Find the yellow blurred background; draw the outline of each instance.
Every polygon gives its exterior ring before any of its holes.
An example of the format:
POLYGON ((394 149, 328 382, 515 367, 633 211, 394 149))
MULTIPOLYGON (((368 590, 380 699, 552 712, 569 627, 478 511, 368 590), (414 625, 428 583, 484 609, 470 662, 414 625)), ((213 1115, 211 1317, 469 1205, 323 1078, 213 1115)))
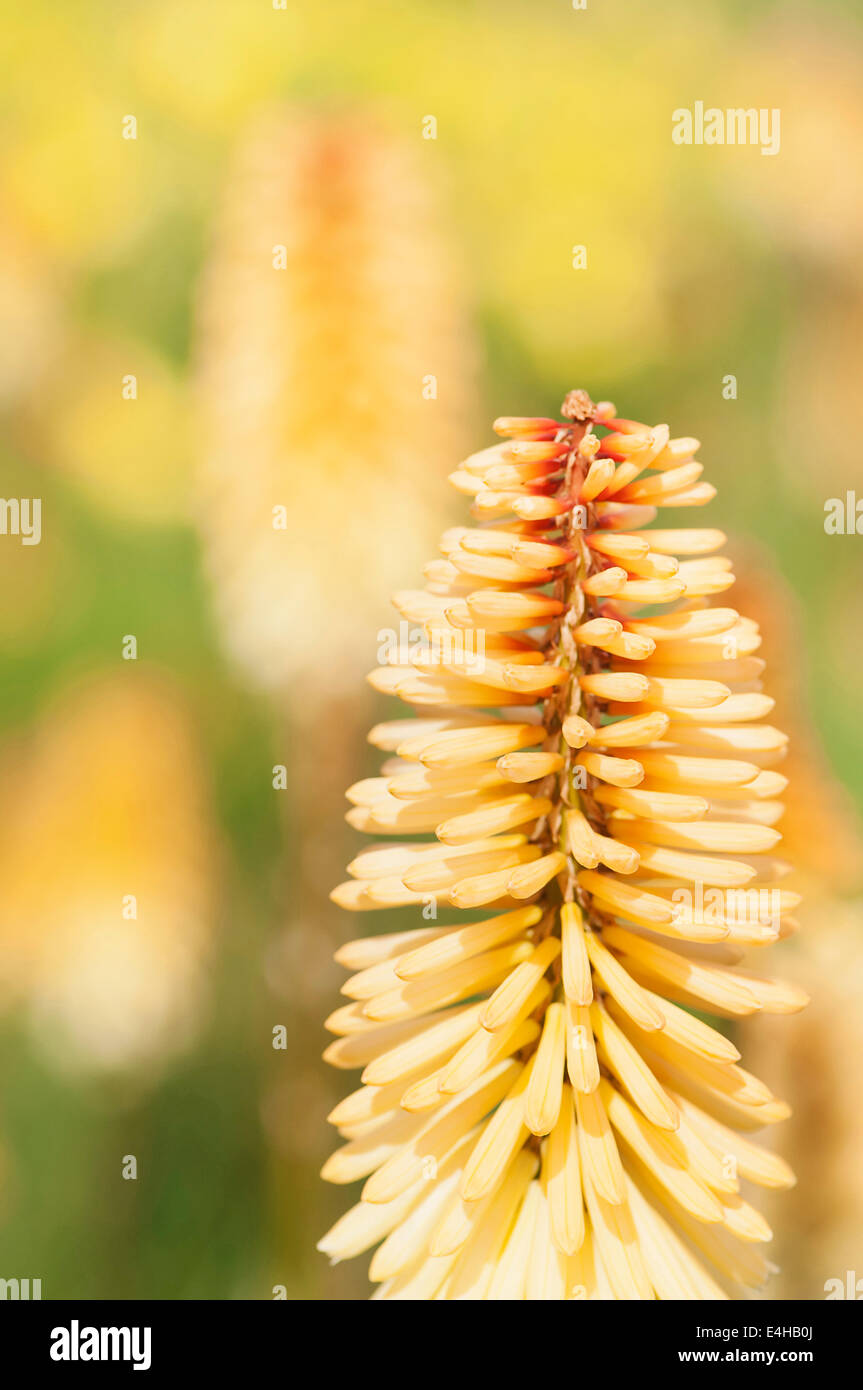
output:
POLYGON ((0 178, 2 497, 42 499, 40 544, 0 534, 0 1034, 0 1277, 42 1278, 43 1297, 358 1298, 369 1292, 361 1269, 329 1267, 313 1247, 345 1200, 317 1181, 340 1080, 321 1065, 322 1023, 342 980, 330 953, 357 928, 327 900, 351 848, 342 790, 371 766, 363 734, 383 703, 365 686, 393 588, 415 585, 442 526, 459 512, 445 476, 499 413, 551 413, 571 386, 704 441, 702 456, 720 492, 710 519, 729 533, 745 610, 763 622, 779 710, 794 737, 787 845, 807 895, 801 933, 778 949, 776 969, 803 981, 816 998, 808 1014, 745 1030, 752 1063, 797 1109, 778 1137, 801 1180, 773 1209, 780 1297, 822 1298, 824 1281, 863 1266, 859 1067, 863 862, 857 817, 863 791, 858 689, 863 672, 860 536, 825 533, 824 502, 863 485, 854 415, 861 369, 863 29, 851 3, 571 3, 567 0, 329 0, 312 6, 271 0, 78 0, 66 8, 35 0, 4 21, 0 178), (781 110, 781 150, 674 145, 671 112, 696 103, 781 110))

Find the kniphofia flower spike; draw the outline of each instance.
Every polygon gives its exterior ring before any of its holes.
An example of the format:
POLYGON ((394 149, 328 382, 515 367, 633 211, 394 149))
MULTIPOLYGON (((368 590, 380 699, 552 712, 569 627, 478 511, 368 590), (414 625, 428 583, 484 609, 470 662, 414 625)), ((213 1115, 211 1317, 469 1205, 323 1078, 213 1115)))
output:
POLYGON ((414 706, 414 715, 375 726, 369 740, 387 755, 379 775, 351 787, 349 822, 379 839, 358 854, 334 900, 351 911, 413 906, 421 923, 415 929, 350 941, 336 957, 352 973, 342 990, 349 1000, 326 1021, 336 1038, 324 1056, 337 1067, 361 1069, 361 1084, 329 1116, 344 1141, 322 1172, 333 1183, 365 1180, 360 1199, 319 1243, 333 1260, 370 1251, 375 1297, 393 1299, 719 1299, 762 1286, 768 1275, 769 1227, 744 1190, 792 1184, 787 1165, 749 1134, 786 1116, 788 1107, 745 1069, 724 1020, 798 1010, 807 1000, 799 988, 739 964, 742 956, 790 932, 796 896, 780 884, 787 866, 774 857, 785 779, 777 769, 787 739, 767 718, 757 626, 725 603, 733 578, 717 529, 667 526, 666 512, 702 506, 715 495, 695 457, 699 441, 617 416, 615 408, 574 390, 564 400, 562 419, 502 418, 494 424, 501 441, 468 458, 450 479, 472 502, 473 524, 445 532, 424 589, 396 594, 397 610, 424 635, 371 675, 373 686, 414 706), (471 912, 464 925, 428 917, 437 907, 471 912))

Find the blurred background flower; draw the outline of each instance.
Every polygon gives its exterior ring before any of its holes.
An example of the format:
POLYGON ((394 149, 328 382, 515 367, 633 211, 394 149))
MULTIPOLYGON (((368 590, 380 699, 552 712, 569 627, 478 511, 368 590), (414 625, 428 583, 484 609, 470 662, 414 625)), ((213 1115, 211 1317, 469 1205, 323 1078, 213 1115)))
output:
POLYGON ((863 932, 863 899, 848 901, 831 895, 828 882, 822 881, 819 894, 801 914, 801 933, 785 962, 785 976, 805 985, 813 1000, 782 1040, 774 1019, 762 1030, 747 1026, 745 1038, 746 1056, 777 1094, 790 1098, 795 1113, 775 1136, 777 1149, 791 1162, 799 1181, 781 1206, 773 1195, 764 1210, 777 1236, 772 1256, 779 1267, 774 1296, 785 1299, 823 1299, 826 1281, 837 1278, 847 1287, 847 1271, 859 1271, 863 1226, 863 1178, 859 1161, 863 1136, 859 1058, 863 1042, 860 995, 863 984, 860 943, 863 932))
POLYGON ((199 335, 201 370, 202 525, 225 642, 253 685, 281 692, 301 709, 304 684, 313 679, 323 698, 351 690, 371 653, 370 631, 434 534, 443 472, 466 441, 464 425, 475 369, 470 323, 438 209, 412 145, 350 115, 315 117, 290 109, 268 117, 244 141, 228 184, 203 280, 199 335))
POLYGON ((331 959, 342 924, 329 899, 332 850, 347 839, 338 806, 363 744, 369 702, 362 677, 373 662, 378 626, 395 624, 389 594, 417 572, 418 558, 436 541, 442 482, 454 459, 467 449, 466 419, 475 396, 476 350, 467 298, 433 184, 411 142, 371 118, 344 111, 311 115, 296 107, 267 113, 243 139, 225 190, 202 282, 199 322, 201 476, 198 497, 205 553, 222 638, 249 685, 278 696, 287 797, 283 802, 286 899, 283 924, 268 953, 268 982, 289 1020, 290 1076, 278 1065, 261 1101, 264 1124, 280 1159, 274 1178, 278 1207, 293 1216, 288 1241, 295 1291, 297 1266, 314 1276, 314 1233, 326 1200, 314 1186, 297 1201, 321 1161, 329 1088, 321 1085, 307 1042, 318 1035, 324 1000, 336 983, 331 959))
POLYGON ((742 610, 759 623, 764 641, 758 653, 765 658, 776 709, 771 717, 791 738, 780 769, 795 789, 782 820, 782 854, 794 868, 794 887, 804 895, 798 914, 799 928, 785 947, 783 968, 787 977, 806 987, 812 1001, 781 1036, 772 1019, 762 1028, 748 1019, 741 1026, 743 1053, 776 1093, 791 1100, 794 1112, 788 1125, 778 1126, 772 1137, 777 1149, 789 1160, 798 1180, 783 1210, 773 1193, 766 1214, 777 1235, 773 1258, 779 1268, 774 1297, 809 1300, 824 1295, 824 1282, 856 1267, 863 1237, 863 1186, 858 1158, 863 1140, 858 1069, 848 1062, 863 1048, 863 1026, 859 1002, 863 979, 863 838, 857 804, 825 755, 811 682, 817 675, 820 651, 811 652, 800 638, 805 624, 800 601, 755 537, 739 545, 746 558, 733 593, 742 610))
POLYGON ((2 52, 0 458, 3 496, 43 499, 42 543, 0 534, 0 857, 2 1245, 11 1268, 42 1276, 45 1296, 254 1297, 358 1297, 368 1292, 360 1270, 327 1267, 312 1245, 343 1204, 317 1182, 334 1082, 321 1065, 320 998, 335 991, 331 946, 351 929, 325 899, 346 855, 342 790, 369 767, 360 733, 376 701, 361 680, 381 628, 394 622, 388 591, 411 586, 451 507, 445 477, 489 414, 551 411, 575 384, 699 436, 718 494, 710 522, 727 530, 749 609, 759 594, 772 687, 795 739, 787 763, 798 789, 785 825, 810 904, 777 960, 815 996, 811 1011, 764 1039, 765 1071, 799 1111, 786 1140, 801 1181, 777 1220, 788 1291, 819 1298, 835 1264, 858 1259, 863 1197, 855 1176, 854 994, 861 948, 859 811, 863 787, 857 694, 863 674, 859 537, 824 534, 824 502, 856 486, 859 469, 850 412, 860 373, 863 45, 859 18, 844 0, 630 6, 392 0, 278 8, 235 0, 148 0, 127 8, 86 0, 67 10, 35 0, 8 20, 2 52), (781 109, 781 151, 673 145, 671 112, 694 103, 781 109), (140 1182, 120 1181, 120 1157, 139 1154, 140 1182), (137 923, 116 907, 139 883, 137 923), (124 635, 137 636, 138 662, 120 662, 124 635), (285 1024, 289 1050, 273 1050, 273 1027, 285 1024), (824 1108, 825 1075, 842 1107, 824 1108))
POLYGON ((111 1071, 155 1066, 194 1038, 199 1019, 202 967, 212 928, 213 850, 203 774, 188 712, 171 689, 126 671, 59 694, 30 738, 8 746, 0 777, 4 804, 15 809, 0 826, 0 879, 6 885, 0 912, 0 989, 25 1002, 36 1041, 62 1067, 111 1071))

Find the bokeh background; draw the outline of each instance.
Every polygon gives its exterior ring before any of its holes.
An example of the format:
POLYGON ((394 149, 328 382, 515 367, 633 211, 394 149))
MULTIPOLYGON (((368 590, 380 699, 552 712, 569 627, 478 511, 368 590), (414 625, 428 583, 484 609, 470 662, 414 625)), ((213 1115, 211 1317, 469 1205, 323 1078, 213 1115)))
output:
POLYGON ((462 453, 486 443, 495 413, 550 413, 573 385, 615 400, 624 413, 698 435, 741 580, 739 604, 765 624, 778 716, 793 732, 794 803, 785 828, 807 897, 800 934, 774 952, 774 968, 803 980, 816 998, 806 1015, 747 1027, 748 1056, 797 1110, 776 1136, 801 1177, 774 1209, 779 1297, 823 1298, 823 1281, 863 1267, 862 864, 857 814, 863 794, 861 536, 824 533, 824 501, 863 486, 857 407, 863 358, 863 34, 858 7, 832 0, 802 3, 570 0, 325 0, 128 0, 31 0, 4 20, 0 172, 2 496, 42 498, 42 543, 0 535, 0 1276, 42 1279, 43 1297, 260 1298, 355 1299, 369 1292, 361 1269, 328 1266, 313 1246, 346 1200, 316 1178, 331 1141, 324 1118, 347 1078, 322 1066, 322 1025, 342 978, 329 959, 335 944, 376 924, 342 914, 327 901, 351 847, 341 792, 371 766, 363 732, 384 704, 365 685, 391 588, 415 585, 440 527, 458 513, 445 478, 462 453), (781 109, 781 151, 673 145, 670 113, 694 103, 781 109))

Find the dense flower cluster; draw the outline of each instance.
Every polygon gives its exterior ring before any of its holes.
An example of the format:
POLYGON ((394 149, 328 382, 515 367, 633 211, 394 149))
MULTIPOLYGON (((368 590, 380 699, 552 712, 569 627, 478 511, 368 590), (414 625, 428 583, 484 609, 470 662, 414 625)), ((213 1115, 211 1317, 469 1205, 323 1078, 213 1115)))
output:
POLYGON ((758 626, 717 599, 734 583, 719 530, 653 525, 665 509, 701 506, 715 495, 695 457, 699 441, 618 417, 614 407, 574 390, 563 403, 563 420, 505 417, 494 424, 503 440, 465 460, 451 481, 472 500, 474 525, 446 531, 423 590, 398 593, 396 607, 423 634, 371 675, 373 686, 414 706, 414 716, 377 725, 370 741, 388 755, 379 775, 351 787, 350 824, 381 839, 359 853, 334 899, 349 910, 424 907, 422 926, 349 942, 336 958, 353 973, 327 1026, 337 1036, 325 1055, 338 1068, 362 1068, 361 1085, 329 1117, 345 1141, 323 1168, 333 1183, 365 1182, 359 1201, 320 1242, 333 1260, 376 1247, 369 1270, 380 1297, 399 1299, 716 1299, 762 1285, 770 1270, 763 1247, 772 1234, 741 1184, 783 1187, 794 1181, 786 1165, 746 1133, 784 1118, 788 1108, 742 1066, 732 1038, 706 1020, 795 1011, 807 1002, 800 988, 739 966, 742 955, 792 931, 796 895, 779 885, 787 867, 773 856, 785 779, 777 769, 787 738, 765 721, 773 703, 761 690, 758 626), (430 905, 472 910, 466 924, 429 922, 430 905))

